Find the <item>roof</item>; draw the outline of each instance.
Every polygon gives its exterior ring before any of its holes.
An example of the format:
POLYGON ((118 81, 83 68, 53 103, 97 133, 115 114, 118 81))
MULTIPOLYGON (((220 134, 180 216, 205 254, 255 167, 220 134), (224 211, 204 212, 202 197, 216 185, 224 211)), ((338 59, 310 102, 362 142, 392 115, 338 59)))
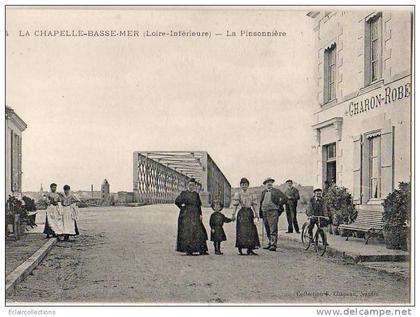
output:
POLYGON ((311 11, 306 14, 308 17, 314 18, 317 17, 320 13, 320 11, 311 11))
POLYGON ((23 121, 23 119, 18 116, 14 110, 6 105, 5 108, 5 115, 6 119, 10 120, 22 131, 23 131, 27 128, 27 124, 23 121))

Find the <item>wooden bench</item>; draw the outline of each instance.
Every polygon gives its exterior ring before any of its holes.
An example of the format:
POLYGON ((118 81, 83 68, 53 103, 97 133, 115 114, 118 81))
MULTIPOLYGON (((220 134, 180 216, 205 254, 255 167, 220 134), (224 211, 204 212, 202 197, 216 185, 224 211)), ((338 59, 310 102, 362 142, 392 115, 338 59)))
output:
POLYGON ((366 240, 365 244, 367 244, 370 237, 374 236, 378 236, 382 235, 383 227, 382 212, 378 211, 364 210, 358 210, 358 214, 356 219, 354 223, 348 224, 343 224, 339 226, 339 230, 347 231, 346 241, 347 242, 351 232, 361 232, 365 233, 365 240, 366 240))

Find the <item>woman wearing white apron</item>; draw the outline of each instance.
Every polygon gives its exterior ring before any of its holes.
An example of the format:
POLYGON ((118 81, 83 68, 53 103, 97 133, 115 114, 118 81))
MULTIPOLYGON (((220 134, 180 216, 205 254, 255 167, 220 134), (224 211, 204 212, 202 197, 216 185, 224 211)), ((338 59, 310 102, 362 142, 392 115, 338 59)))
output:
POLYGON ((64 192, 62 201, 63 209, 63 229, 64 241, 68 241, 70 236, 74 236, 79 234, 79 231, 77 227, 78 208, 76 203, 80 201, 75 195, 70 192, 70 186, 65 184, 64 188, 64 192))
POLYGON ((47 204, 46 217, 44 230, 44 234, 46 234, 48 239, 50 236, 57 237, 63 234, 63 227, 62 214, 63 208, 61 204, 62 199, 62 195, 56 192, 57 186, 54 182, 50 186, 51 191, 44 196, 44 198, 47 204))

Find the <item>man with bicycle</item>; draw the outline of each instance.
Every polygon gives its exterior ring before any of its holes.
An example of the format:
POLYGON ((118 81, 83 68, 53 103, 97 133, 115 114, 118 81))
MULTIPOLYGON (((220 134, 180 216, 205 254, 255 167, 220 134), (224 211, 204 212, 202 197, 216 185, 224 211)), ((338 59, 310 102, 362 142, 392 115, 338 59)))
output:
MULTIPOLYGON (((307 212, 306 210, 307 215, 310 219, 310 222, 308 228, 308 233, 310 237, 311 241, 313 241, 313 229, 316 223, 320 226, 323 224, 318 223, 318 218, 315 217, 318 216, 327 216, 327 211, 325 202, 322 196, 322 189, 318 188, 313 191, 314 195, 310 200, 308 205, 307 212)), ((323 235, 324 233, 321 229, 320 233, 323 235)), ((325 237, 322 237, 324 242, 325 241, 326 241, 325 237)))

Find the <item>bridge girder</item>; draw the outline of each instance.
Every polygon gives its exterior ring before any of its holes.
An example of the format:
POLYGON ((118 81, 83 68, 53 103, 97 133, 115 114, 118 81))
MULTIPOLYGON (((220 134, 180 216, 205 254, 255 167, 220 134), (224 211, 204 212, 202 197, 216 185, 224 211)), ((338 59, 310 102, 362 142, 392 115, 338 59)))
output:
POLYGON ((148 204, 161 203, 173 203, 175 198, 180 192, 186 188, 186 184, 189 178, 194 177, 200 185, 199 193, 204 205, 209 205, 212 199, 217 197, 223 201, 226 207, 230 204, 231 185, 212 159, 207 152, 199 151, 140 151, 133 154, 133 186, 134 196, 136 201, 148 204))

